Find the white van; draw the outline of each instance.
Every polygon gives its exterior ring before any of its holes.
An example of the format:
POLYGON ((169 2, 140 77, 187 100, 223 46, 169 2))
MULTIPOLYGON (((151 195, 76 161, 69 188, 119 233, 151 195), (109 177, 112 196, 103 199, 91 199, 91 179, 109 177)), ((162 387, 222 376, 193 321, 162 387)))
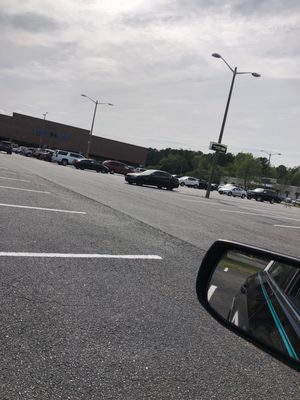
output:
POLYGON ((59 163, 58 164, 66 166, 66 165, 70 164, 72 165, 76 160, 85 158, 84 156, 78 153, 71 152, 62 150, 57 150, 53 153, 52 157, 52 161, 55 162, 59 163))

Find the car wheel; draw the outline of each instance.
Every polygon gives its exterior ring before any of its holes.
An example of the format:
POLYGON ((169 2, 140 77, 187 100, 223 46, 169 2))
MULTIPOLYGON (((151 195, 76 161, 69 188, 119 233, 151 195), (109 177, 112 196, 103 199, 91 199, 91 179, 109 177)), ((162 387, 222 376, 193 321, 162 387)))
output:
POLYGON ((61 162, 61 165, 66 166, 68 163, 69 162, 65 159, 64 158, 61 162))
POLYGON ((110 174, 114 174, 114 171, 110 170, 112 171, 109 171, 110 174))
POLYGON ((241 197, 243 200, 245 197, 244 193, 241 197))
POLYGON ((79 169, 79 166, 75 165, 75 168, 78 169, 79 169))
POLYGON ((230 196, 232 196, 232 192, 230 190, 227 195, 230 196))
POLYGON ((181 181, 180 186, 184 187, 182 186, 185 186, 185 184, 186 183, 182 182, 181 181))
POLYGON ((258 201, 262 202, 263 200, 261 196, 257 196, 256 199, 258 201))
POLYGON ((167 186, 167 190, 172 191, 173 189, 173 187, 171 186, 167 186))
POLYGON ((158 189, 162 189, 162 186, 157 186, 158 189))
POLYGON ((274 199, 270 199, 270 204, 274 204, 274 199))
POLYGON ((136 185, 138 186, 142 186, 142 182, 140 181, 136 181, 136 185))

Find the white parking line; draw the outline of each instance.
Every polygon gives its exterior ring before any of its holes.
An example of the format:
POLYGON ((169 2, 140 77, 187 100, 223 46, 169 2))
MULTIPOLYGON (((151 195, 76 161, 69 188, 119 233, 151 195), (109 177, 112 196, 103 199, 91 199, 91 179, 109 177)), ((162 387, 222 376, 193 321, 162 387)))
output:
POLYGON ((0 176, 0 179, 11 180, 24 182, 28 183, 31 181, 27 180, 20 179, 14 178, 4 177, 0 176))
POLYGON ((217 286, 213 285, 211 285, 208 291, 207 298, 209 302, 211 298, 217 288, 217 286))
POLYGON ((294 226, 280 225, 273 225, 276 227, 286 228, 291 229, 300 229, 300 226, 294 226))
POLYGON ((25 209, 40 210, 45 211, 60 212, 64 213, 81 214, 86 214, 86 212, 78 211, 74 211, 57 209, 45 208, 28 206, 14 205, 10 204, 6 204, 0 203, 0 206, 7 207, 20 208, 25 209))
POLYGON ((93 259, 91 258, 98 259, 128 259, 157 260, 162 260, 162 257, 155 255, 122 255, 100 254, 83 254, 61 253, 42 253, 20 252, 0 252, 0 257, 28 257, 51 258, 72 258, 72 259, 76 258, 93 259))
POLYGON ((50 194, 50 192, 44 191, 33 190, 27 189, 18 188, 5 186, 0 186, 0 188, 2 188, 16 190, 22 191, 33 192, 37 193, 50 194))
POLYGON ((256 216, 279 219, 291 220, 296 222, 300 222, 300 220, 295 218, 287 217, 275 214, 271 214, 255 213, 240 211, 231 210, 225 209, 221 209, 218 211, 223 212, 233 213, 240 214, 251 215, 256 216))

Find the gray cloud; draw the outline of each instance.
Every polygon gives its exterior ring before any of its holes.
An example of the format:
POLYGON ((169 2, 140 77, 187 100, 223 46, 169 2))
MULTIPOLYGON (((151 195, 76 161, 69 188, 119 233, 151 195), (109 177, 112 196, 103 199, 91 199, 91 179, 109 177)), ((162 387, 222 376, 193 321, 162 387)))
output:
POLYGON ((4 12, 1 12, 0 17, 0 25, 3 27, 8 27, 13 29, 22 30, 30 32, 51 32, 59 29, 60 27, 58 23, 53 19, 44 15, 38 14, 33 12, 29 12, 17 14, 8 14, 4 12))

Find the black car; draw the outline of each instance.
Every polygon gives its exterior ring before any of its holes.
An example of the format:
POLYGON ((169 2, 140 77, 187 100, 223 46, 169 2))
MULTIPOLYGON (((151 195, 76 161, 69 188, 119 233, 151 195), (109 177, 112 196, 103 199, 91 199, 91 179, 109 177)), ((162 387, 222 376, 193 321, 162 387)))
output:
POLYGON ((262 201, 260 202, 266 201, 270 202, 272 205, 274 202, 279 203, 281 202, 281 199, 275 191, 268 189, 261 188, 257 188, 254 190, 248 190, 247 193, 247 198, 250 199, 254 199, 257 201, 262 201))
POLYGON ((160 189, 165 188, 168 190, 173 190, 173 188, 178 188, 179 184, 179 180, 167 172, 159 170, 147 170, 141 173, 130 173, 125 176, 125 181, 131 184, 135 183, 137 186, 148 185, 152 186, 156 186, 160 189))
MULTIPOLYGON (((208 184, 208 182, 206 180, 200 179, 197 181, 199 182, 198 187, 199 189, 203 189, 207 190, 208 184)), ((214 184, 211 184, 211 188, 210 189, 211 191, 218 190, 218 185, 214 184)))
POLYGON ((96 172, 107 173, 109 172, 109 169, 105 166, 104 166, 102 162, 92 159, 79 159, 74 162, 74 166, 78 169, 84 170, 85 169, 95 170, 96 172))
POLYGON ((4 141, 0 141, 0 151, 6 152, 8 154, 12 154, 12 144, 10 142, 4 141))

